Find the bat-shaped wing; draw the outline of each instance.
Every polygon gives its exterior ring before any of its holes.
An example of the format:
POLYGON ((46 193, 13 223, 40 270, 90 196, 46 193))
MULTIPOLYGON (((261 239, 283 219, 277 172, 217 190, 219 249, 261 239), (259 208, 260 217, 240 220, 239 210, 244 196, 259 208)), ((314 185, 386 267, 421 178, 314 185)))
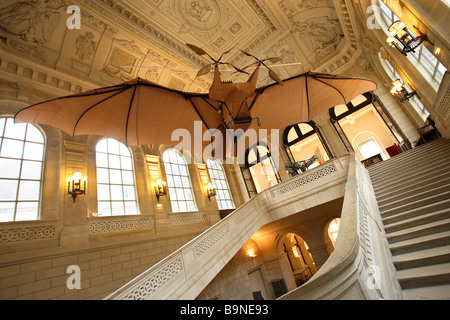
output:
POLYGON ((223 122, 223 118, 218 112, 219 107, 217 103, 209 100, 207 95, 188 93, 169 89, 143 79, 138 78, 119 85, 101 88, 39 103, 20 110, 15 117, 15 121, 48 125, 57 128, 70 135, 83 135, 88 134, 105 136, 115 138, 128 146, 148 144, 175 145, 182 139, 172 141, 172 135, 176 129, 186 129, 194 142, 195 130, 202 130, 196 134, 203 134, 206 130, 218 128, 223 122))
POLYGON ((312 120, 317 115, 337 105, 346 104, 358 96, 364 93, 375 90, 377 86, 373 81, 361 79, 344 77, 333 75, 308 72, 288 79, 283 81, 282 85, 275 83, 265 87, 258 88, 255 93, 255 97, 251 101, 250 111, 253 119, 258 118, 259 122, 253 121, 251 127, 255 129, 281 129, 291 125, 312 120))

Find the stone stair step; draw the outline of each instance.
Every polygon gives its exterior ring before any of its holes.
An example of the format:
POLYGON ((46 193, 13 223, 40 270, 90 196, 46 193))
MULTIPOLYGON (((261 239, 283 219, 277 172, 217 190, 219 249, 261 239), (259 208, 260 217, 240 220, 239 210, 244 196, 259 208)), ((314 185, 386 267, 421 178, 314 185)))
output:
POLYGON ((374 178, 374 181, 376 181, 384 176, 388 176, 394 174, 402 174, 414 172, 419 172, 427 168, 431 167, 437 167, 448 163, 446 157, 438 156, 442 153, 441 151, 437 152, 437 151, 433 154, 427 155, 433 159, 431 163, 429 158, 423 158, 416 159, 411 156, 411 157, 400 163, 396 165, 386 166, 386 168, 375 171, 369 171, 370 175, 374 178))
POLYGON ((400 270, 418 267, 436 264, 446 263, 450 263, 450 245, 446 245, 439 247, 426 249, 402 254, 394 256, 393 259, 394 264, 397 270, 400 270))
POLYGON ((427 266, 413 268, 402 270, 397 273, 400 285, 401 285, 402 289, 425 287, 437 285, 443 285, 450 284, 450 263, 441 263, 443 264, 438 264, 427 266))
POLYGON ((446 231, 450 231, 450 219, 444 219, 446 220, 441 220, 428 223, 406 229, 393 232, 387 234, 387 238, 389 243, 393 243, 418 237, 428 235, 433 233, 437 233, 446 231))
POLYGON ((378 203, 381 206, 392 201, 395 201, 399 199, 403 199, 408 196, 418 193, 422 190, 427 189, 433 189, 446 185, 450 188, 448 181, 450 181, 450 173, 442 175, 435 177, 437 178, 432 177, 428 179, 417 182, 413 184, 406 184, 403 186, 396 188, 394 193, 392 192, 384 192, 376 195, 378 203))
POLYGON ((410 218, 423 214, 425 214, 450 207, 450 199, 442 196, 438 194, 436 197, 424 199, 424 200, 414 202, 413 204, 406 205, 402 207, 398 207, 384 211, 380 211, 382 218, 384 224, 387 224, 398 221, 401 219, 410 218))
POLYGON ((426 177, 421 177, 418 179, 413 179, 411 178, 402 180, 392 184, 379 187, 378 186, 374 186, 375 193, 378 198, 382 198, 387 196, 391 196, 394 194, 407 191, 409 187, 413 188, 417 188, 424 187, 427 183, 431 183, 434 179, 441 181, 450 181, 450 170, 444 169, 440 170, 439 171, 439 167, 433 174, 426 177))
POLYGON ((389 245, 391 251, 394 256, 400 254, 421 250, 438 247, 446 245, 450 242, 450 231, 446 231, 428 235, 419 237, 412 239, 405 240, 390 244, 389 245))
POLYGON ((394 265, 397 270, 397 277, 401 286, 404 299, 450 299, 450 164, 448 160, 450 153, 450 139, 440 139, 402 153, 387 160, 373 165, 367 169, 371 178, 392 256, 394 265))
POLYGON ((403 290, 402 294, 404 300, 450 300, 450 285, 439 285, 437 286, 430 286, 418 288, 414 288, 403 290))
POLYGON ((433 153, 437 150, 439 151, 443 149, 447 149, 450 148, 450 143, 445 139, 439 139, 432 142, 426 144, 404 152, 389 159, 375 164, 368 168, 369 172, 373 172, 382 171, 386 167, 391 167, 403 162, 403 161, 407 160, 411 157, 423 156, 429 153, 433 153))
POLYGON ((427 223, 431 222, 450 218, 450 208, 445 208, 440 210, 435 211, 410 218, 406 218, 399 221, 395 222, 385 225, 385 230, 387 234, 397 231, 421 225, 427 223))
POLYGON ((429 186, 424 187, 425 190, 416 190, 408 195, 403 193, 404 196, 400 198, 391 198, 391 201, 383 203, 384 204, 379 203, 379 207, 380 211, 384 211, 396 207, 406 205, 418 199, 425 199, 433 197, 434 195, 443 194, 448 194, 450 198, 450 184, 446 183, 441 185, 434 188, 430 188, 429 186))
POLYGON ((448 172, 450 168, 450 162, 444 166, 439 166, 435 167, 427 168, 418 172, 414 172, 394 174, 384 176, 375 178, 375 177, 371 178, 373 186, 377 188, 378 187, 384 188, 387 187, 397 186, 403 183, 409 184, 425 178, 431 175, 448 172))

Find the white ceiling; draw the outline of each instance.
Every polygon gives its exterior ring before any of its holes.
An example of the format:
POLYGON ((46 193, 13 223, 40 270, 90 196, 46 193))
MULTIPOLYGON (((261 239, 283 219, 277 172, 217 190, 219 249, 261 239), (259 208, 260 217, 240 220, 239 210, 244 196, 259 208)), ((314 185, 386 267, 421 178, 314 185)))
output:
MULTIPOLYGON (((243 68, 253 61, 239 50, 243 50, 261 58, 279 56, 282 67, 274 67, 282 79, 310 70, 332 73, 347 63, 355 54, 357 50, 352 20, 345 0, 131 0, 75 0, 70 2, 81 9, 81 28, 69 30, 65 22, 72 16, 66 10, 68 3, 64 0, 4 0, 0 5, 0 37, 4 60, 26 59, 34 78, 45 77, 42 81, 49 83, 48 70, 54 70, 60 75, 54 80, 59 82, 58 87, 64 87, 59 81, 66 81, 71 91, 118 83, 138 76, 171 88, 194 92, 205 92, 209 87, 211 76, 196 77, 196 72, 205 64, 211 62, 205 57, 198 56, 185 45, 190 43, 202 48, 217 59, 224 51, 232 49, 222 60, 243 68)), ((237 81, 246 81, 245 75, 225 71, 223 77, 237 81)), ((260 74, 260 85, 270 82, 266 71, 260 74)))

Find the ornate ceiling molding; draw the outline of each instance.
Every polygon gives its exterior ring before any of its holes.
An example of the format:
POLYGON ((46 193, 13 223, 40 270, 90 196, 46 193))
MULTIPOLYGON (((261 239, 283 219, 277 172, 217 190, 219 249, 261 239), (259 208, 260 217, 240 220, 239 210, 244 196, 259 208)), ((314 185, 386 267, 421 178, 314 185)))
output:
MULTIPOLYGON (((351 0, 282 0, 274 1, 262 0, 228 1, 208 0, 137 0, 133 1, 115 0, 74 0, 73 3, 81 8, 82 26, 80 30, 67 30, 65 26, 66 12, 62 0, 56 0, 51 8, 49 2, 44 2, 40 11, 30 11, 29 15, 40 21, 45 28, 32 30, 32 35, 27 37, 17 29, 6 29, 4 21, 0 19, 0 31, 1 45, 9 55, 1 55, 3 66, 16 64, 18 67, 14 77, 32 83, 37 82, 39 87, 49 91, 53 87, 72 93, 119 82, 140 76, 163 85, 187 91, 206 92, 212 79, 206 77, 195 78, 196 70, 210 61, 197 55, 187 47, 185 43, 192 43, 202 47, 213 55, 219 55, 225 50, 233 48, 224 59, 240 67, 254 62, 239 50, 240 49, 260 57, 278 56, 282 58, 282 63, 292 65, 276 69, 285 78, 310 70, 332 73, 343 70, 357 60, 361 53, 356 40, 355 29, 356 24, 351 0), (43 21, 45 11, 54 18, 43 21), (14 59, 15 53, 23 58, 14 59), (24 74, 21 70, 33 70, 24 74)), ((259 84, 268 84, 271 80, 263 70, 259 84)), ((27 19, 10 13, 19 25, 27 19)), ((236 81, 247 80, 244 75, 229 75, 236 81)), ((26 5, 32 0, 20 2, 16 5, 26 5)), ((4 13, 6 9, 0 3, 0 12, 4 13)))

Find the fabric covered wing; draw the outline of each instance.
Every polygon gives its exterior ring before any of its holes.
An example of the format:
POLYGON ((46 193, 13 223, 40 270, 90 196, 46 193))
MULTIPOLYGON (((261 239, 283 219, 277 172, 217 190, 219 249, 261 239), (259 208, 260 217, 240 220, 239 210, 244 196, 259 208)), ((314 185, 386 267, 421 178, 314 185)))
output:
POLYGON ((172 135, 176 129, 185 129, 194 139, 195 127, 200 135, 209 128, 213 128, 220 121, 221 117, 202 95, 191 96, 185 93, 168 89, 141 79, 136 79, 121 85, 98 89, 83 93, 51 100, 33 105, 18 112, 15 117, 15 121, 44 124, 57 128, 70 135, 80 135, 89 134, 112 137, 128 145, 157 144, 176 145, 178 141, 172 141, 172 135))
POLYGON ((253 120, 251 127, 255 129, 281 129, 291 125, 312 120, 317 115, 337 105, 348 103, 359 95, 376 89, 376 84, 372 81, 360 79, 342 77, 333 75, 313 73, 306 73, 283 81, 283 85, 275 84, 258 89, 251 110, 252 118, 259 118, 260 126, 253 120))

